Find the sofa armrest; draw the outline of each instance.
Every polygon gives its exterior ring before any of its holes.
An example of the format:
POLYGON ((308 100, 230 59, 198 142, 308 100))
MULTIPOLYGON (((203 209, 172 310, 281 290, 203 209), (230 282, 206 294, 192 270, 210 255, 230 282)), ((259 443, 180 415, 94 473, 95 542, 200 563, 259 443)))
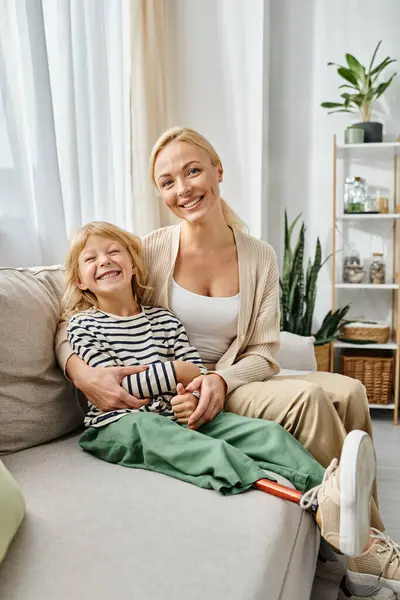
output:
POLYGON ((280 335, 281 348, 277 356, 277 361, 282 370, 309 371, 316 371, 317 367, 314 348, 314 339, 312 336, 308 337, 301 336, 287 332, 281 330, 280 335))

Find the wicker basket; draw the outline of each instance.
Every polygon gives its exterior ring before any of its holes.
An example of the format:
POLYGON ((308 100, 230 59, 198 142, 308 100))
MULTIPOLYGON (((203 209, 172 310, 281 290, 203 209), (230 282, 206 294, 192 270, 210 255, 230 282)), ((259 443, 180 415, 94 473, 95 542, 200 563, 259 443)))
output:
POLYGON ((318 346, 314 346, 315 354, 317 365, 317 371, 330 372, 330 343, 322 345, 318 346))
POLYGON ((384 325, 374 324, 370 326, 359 323, 350 323, 350 324, 342 326, 340 330, 341 336, 346 339, 363 342, 369 341, 379 343, 385 343, 388 341, 390 334, 390 326, 384 325))
POLYGON ((374 404, 381 404, 385 405, 390 403, 392 398, 394 357, 386 354, 377 352, 375 355, 346 354, 342 354, 341 359, 342 371, 344 375, 357 379, 365 386, 369 403, 374 404))

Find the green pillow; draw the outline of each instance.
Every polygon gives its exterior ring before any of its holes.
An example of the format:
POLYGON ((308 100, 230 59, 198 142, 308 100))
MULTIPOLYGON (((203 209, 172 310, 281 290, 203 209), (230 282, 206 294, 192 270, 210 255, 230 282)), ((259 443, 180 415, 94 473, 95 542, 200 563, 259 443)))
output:
POLYGON ((21 491, 15 481, 0 459, 0 564, 5 556, 8 548, 23 519, 25 510, 25 503, 21 491))

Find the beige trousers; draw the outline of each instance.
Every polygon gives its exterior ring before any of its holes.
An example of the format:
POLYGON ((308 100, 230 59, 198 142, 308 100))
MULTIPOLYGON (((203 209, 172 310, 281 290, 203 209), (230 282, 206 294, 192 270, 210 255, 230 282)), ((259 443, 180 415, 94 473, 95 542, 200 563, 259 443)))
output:
MULTIPOLYGON (((358 381, 338 374, 316 373, 302 376, 277 376, 266 382, 256 382, 241 386, 235 390, 227 397, 225 409, 236 414, 278 422, 306 448, 322 466, 327 467, 333 458, 340 458, 342 446, 347 433, 355 429, 363 430, 372 437, 372 429, 367 398, 364 386, 358 381)), ((371 525, 383 532, 384 527, 379 514, 376 486, 375 484, 371 509, 371 525)))

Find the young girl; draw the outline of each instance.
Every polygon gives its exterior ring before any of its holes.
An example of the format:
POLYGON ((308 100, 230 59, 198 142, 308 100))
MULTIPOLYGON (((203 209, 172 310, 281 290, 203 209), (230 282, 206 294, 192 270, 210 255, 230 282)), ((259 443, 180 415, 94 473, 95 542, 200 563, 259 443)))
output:
POLYGON ((366 432, 354 431, 346 438, 339 468, 336 458, 325 471, 297 441, 278 424, 260 419, 252 419, 221 411, 211 422, 201 426, 197 431, 184 427, 197 405, 197 397, 184 389, 192 379, 206 371, 195 348, 190 344, 183 326, 172 312, 142 304, 146 291, 140 239, 109 223, 95 222, 82 227, 73 239, 66 261, 67 283, 64 313, 69 317, 68 338, 76 354, 93 367, 126 366, 136 365, 144 367, 137 374, 125 377, 121 383, 133 396, 149 400, 139 409, 124 409, 102 412, 91 403, 85 423, 87 428, 80 440, 81 447, 104 460, 130 467, 153 470, 227 494, 243 492, 265 478, 264 468, 288 478, 301 493, 299 502, 303 509, 316 507, 316 519, 324 538, 336 548, 348 555, 358 555, 368 543, 370 501, 375 472, 375 460, 372 442, 366 432))

